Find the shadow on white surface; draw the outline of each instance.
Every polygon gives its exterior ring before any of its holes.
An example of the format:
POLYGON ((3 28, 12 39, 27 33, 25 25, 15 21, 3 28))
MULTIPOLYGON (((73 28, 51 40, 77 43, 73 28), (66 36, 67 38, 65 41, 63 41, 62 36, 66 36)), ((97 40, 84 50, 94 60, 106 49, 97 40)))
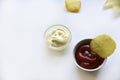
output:
POLYGON ((120 18, 120 12, 118 13, 114 13, 114 15, 113 15, 115 19, 118 18, 120 18))
POLYGON ((76 66, 76 71, 80 78, 80 80, 97 80, 98 78, 99 73, 101 69, 96 71, 90 72, 85 71, 80 69, 77 67, 76 66))
POLYGON ((64 56, 66 53, 67 49, 61 50, 60 51, 54 50, 48 48, 47 50, 48 50, 49 55, 54 56, 64 56))

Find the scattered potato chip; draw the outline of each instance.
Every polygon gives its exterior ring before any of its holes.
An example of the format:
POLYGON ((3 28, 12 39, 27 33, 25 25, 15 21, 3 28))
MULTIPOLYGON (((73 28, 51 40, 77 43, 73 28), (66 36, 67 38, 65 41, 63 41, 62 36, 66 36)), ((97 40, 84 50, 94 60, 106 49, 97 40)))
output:
POLYGON ((81 7, 81 3, 80 0, 65 0, 65 4, 68 11, 73 12, 78 12, 79 11, 81 7))
POLYGON ((106 58, 111 55, 114 51, 116 47, 116 43, 115 42, 109 35, 104 34, 99 36, 98 36, 92 40, 90 44, 91 48, 91 50, 97 53, 100 57, 105 58, 106 58))
POLYGON ((113 0, 107 0, 104 5, 104 8, 112 8, 113 6, 113 0))
POLYGON ((116 12, 120 13, 120 6, 114 6, 113 8, 114 12, 116 12))
POLYGON ((114 11, 119 13, 120 11, 120 0, 106 0, 105 5, 104 3, 104 8, 113 8, 114 11))

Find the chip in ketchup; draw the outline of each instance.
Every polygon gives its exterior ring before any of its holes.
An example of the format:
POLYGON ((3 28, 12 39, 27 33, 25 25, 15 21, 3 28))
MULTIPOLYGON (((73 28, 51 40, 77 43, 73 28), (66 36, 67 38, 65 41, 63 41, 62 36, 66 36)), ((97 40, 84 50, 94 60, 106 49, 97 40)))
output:
POLYGON ((90 47, 90 43, 92 39, 86 39, 81 41, 75 46, 74 51, 74 57, 76 62, 78 66, 79 67, 80 67, 89 71, 93 71, 95 68, 95 70, 101 66, 105 60, 106 59, 102 58, 94 52, 92 51, 90 47))

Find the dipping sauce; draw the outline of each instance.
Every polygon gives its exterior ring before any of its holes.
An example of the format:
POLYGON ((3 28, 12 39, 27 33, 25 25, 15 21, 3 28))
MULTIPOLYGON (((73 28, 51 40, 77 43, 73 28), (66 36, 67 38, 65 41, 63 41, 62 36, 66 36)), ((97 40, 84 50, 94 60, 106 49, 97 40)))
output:
POLYGON ((70 42, 71 38, 71 34, 70 30, 66 27, 62 25, 54 25, 50 27, 49 27, 45 33, 45 40, 48 46, 53 49, 56 50, 62 50, 67 47, 70 42))
MULTIPOLYGON (((90 41, 88 42, 86 42, 80 45, 76 46, 75 53, 75 58, 78 65, 84 68, 89 69, 94 69, 98 67, 103 63, 104 59, 105 58, 102 58, 95 53, 96 52, 91 51, 90 45, 90 41)), ((79 44, 79 43, 78 42, 78 44, 79 44)))

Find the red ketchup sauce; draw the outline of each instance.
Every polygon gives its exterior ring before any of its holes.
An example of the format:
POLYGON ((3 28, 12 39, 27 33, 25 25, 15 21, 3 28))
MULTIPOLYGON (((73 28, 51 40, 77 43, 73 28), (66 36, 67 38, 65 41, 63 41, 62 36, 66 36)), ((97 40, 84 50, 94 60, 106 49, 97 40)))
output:
POLYGON ((90 46, 90 42, 88 43, 87 43, 80 45, 76 47, 75 56, 76 61, 78 64, 79 65, 84 68, 89 69, 93 69, 98 67, 103 63, 104 59, 105 58, 102 58, 96 54, 96 53, 91 50, 90 46))

